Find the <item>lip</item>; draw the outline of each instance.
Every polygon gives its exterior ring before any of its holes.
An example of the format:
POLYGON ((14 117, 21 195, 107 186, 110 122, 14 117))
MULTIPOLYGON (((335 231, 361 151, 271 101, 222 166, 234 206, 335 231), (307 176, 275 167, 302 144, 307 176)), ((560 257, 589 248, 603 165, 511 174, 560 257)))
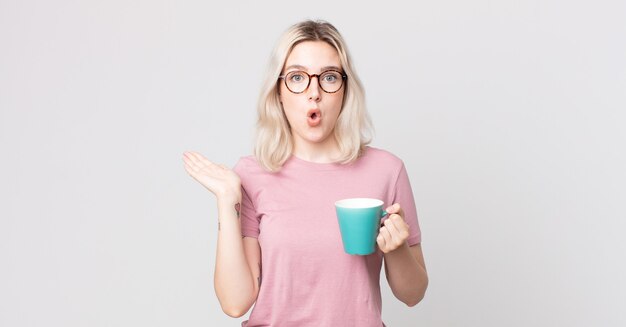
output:
POLYGON ((312 108, 314 109, 310 109, 307 113, 307 122, 310 127, 314 127, 320 124, 321 122, 322 117, 321 112, 318 108, 312 108), (315 114, 315 118, 311 117, 315 114))

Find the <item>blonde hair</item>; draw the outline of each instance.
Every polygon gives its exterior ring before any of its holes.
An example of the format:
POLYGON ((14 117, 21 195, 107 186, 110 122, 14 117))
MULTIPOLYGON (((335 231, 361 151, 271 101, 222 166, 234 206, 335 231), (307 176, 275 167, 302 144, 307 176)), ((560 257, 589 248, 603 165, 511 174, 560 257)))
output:
POLYGON ((279 170, 292 153, 293 145, 290 127, 280 102, 278 91, 278 78, 289 54, 296 45, 305 41, 323 41, 334 47, 338 52, 344 72, 348 77, 345 86, 343 104, 334 129, 334 136, 337 141, 341 155, 337 159, 338 163, 346 164, 355 161, 362 153, 366 145, 371 142, 373 127, 365 105, 365 97, 362 85, 351 64, 351 59, 344 40, 335 27, 328 22, 308 20, 292 25, 282 36, 273 51, 257 105, 258 115, 255 147, 254 153, 258 161, 266 170, 274 172, 279 170))

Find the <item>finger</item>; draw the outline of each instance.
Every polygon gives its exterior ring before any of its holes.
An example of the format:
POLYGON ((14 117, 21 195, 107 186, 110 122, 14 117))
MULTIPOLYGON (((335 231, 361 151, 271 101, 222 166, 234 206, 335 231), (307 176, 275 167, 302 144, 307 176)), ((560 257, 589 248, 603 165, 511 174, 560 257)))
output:
POLYGON ((398 203, 396 203, 397 208, 397 212, 395 212, 403 218, 404 216, 404 212, 400 204, 398 203))
POLYGON ((400 234, 398 227, 400 226, 396 226, 396 223, 398 215, 394 214, 386 220, 384 224, 385 226, 388 230, 393 240, 395 240, 399 238, 400 234))
POLYGON ((184 153, 183 158, 182 157, 184 163, 186 163, 188 165, 193 165, 194 160, 193 159, 191 154, 187 152, 188 153, 184 153))
POLYGON ((401 243, 407 239, 408 239, 409 233, 408 226, 401 216, 395 214, 390 217, 389 222, 387 227, 389 228, 390 232, 394 238, 394 241, 401 243))
POLYGON ((185 157, 190 165, 193 166, 200 166, 200 162, 198 157, 197 156, 194 152, 189 152, 185 154, 185 157))
POLYGON ((187 151, 183 153, 183 160, 190 160, 190 159, 192 155, 189 151, 187 151))
POLYGON ((184 166, 186 170, 189 174, 194 175, 198 172, 199 172, 200 169, 196 166, 192 164, 190 164, 186 162, 184 162, 184 166))
POLYGON ((209 160, 205 157, 199 153, 195 152, 193 152, 194 156, 198 161, 199 162, 206 166, 212 167, 216 167, 219 166, 215 163, 209 160))
POLYGON ((202 170, 205 166, 199 163, 194 159, 190 157, 185 160, 185 164, 189 167, 190 167, 193 172, 198 173, 202 170))
POLYGON ((386 208, 385 211, 390 214, 393 214, 398 212, 399 208, 399 204, 396 203, 386 208))
POLYGON ((403 217, 404 217, 404 212, 400 204, 396 203, 391 206, 390 206, 385 210, 389 215, 393 214, 397 214, 403 217))
POLYGON ((200 154, 194 151, 185 151, 183 154, 184 156, 189 158, 194 157, 195 157, 200 154))
POLYGON ((376 239, 378 245, 381 250, 382 251, 386 253, 386 242, 384 238, 381 234, 379 234, 376 239))
POLYGON ((200 154, 196 152, 191 152, 191 161, 197 166, 202 169, 203 168, 208 168, 212 171, 215 171, 220 168, 218 165, 210 161, 200 154))
POLYGON ((400 209, 400 211, 396 214, 395 215, 396 219, 395 217, 394 223, 396 227, 400 231, 404 230, 405 228, 408 232, 409 226, 405 220, 404 218, 404 214, 402 209, 400 209))
POLYGON ((190 151, 191 155, 198 159, 199 160, 206 159, 202 154, 196 151, 190 151))
POLYGON ((394 214, 390 216, 394 224, 398 229, 399 230, 403 229, 405 226, 408 227, 408 225, 404 219, 404 218, 402 215, 398 214, 394 214))
POLYGON ((193 163, 192 161, 186 160, 184 163, 185 167, 188 172, 192 177, 196 178, 201 174, 215 178, 219 175, 216 170, 210 167, 204 166, 200 166, 193 163))
POLYGON ((381 227, 379 231, 379 235, 383 235, 382 236, 384 239, 386 247, 389 247, 392 243, 392 239, 393 239, 387 227, 381 227))
POLYGON ((190 168, 191 169, 195 167, 192 160, 188 157, 184 156, 186 157, 183 157, 183 163, 186 168, 190 168))

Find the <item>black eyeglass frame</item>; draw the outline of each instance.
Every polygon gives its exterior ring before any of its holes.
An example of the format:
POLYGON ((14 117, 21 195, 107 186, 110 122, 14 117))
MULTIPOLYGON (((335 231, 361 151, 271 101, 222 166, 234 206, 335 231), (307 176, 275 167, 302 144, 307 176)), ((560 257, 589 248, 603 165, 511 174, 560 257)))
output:
POLYGON ((307 91, 310 86, 313 77, 317 77, 317 82, 320 89, 329 94, 335 93, 339 91, 343 86, 346 79, 347 81, 347 75, 341 71, 333 70, 327 70, 317 74, 309 74, 304 71, 291 71, 286 74, 278 76, 278 79, 282 79, 285 85, 289 91, 295 94, 301 94, 307 91), (342 78, 342 83, 337 90, 333 92, 329 92, 324 89, 321 84, 320 76, 329 72, 335 72, 340 74, 342 78), (290 89, 287 83, 286 76, 293 73, 305 73, 308 77, 308 83, 304 90, 300 92, 295 92, 290 89))

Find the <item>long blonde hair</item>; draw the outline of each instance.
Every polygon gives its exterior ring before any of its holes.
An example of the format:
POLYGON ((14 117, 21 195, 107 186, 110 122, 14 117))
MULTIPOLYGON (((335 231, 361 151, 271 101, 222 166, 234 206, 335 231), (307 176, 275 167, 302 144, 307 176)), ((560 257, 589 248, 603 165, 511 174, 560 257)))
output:
POLYGON ((344 164, 355 161, 362 153, 366 145, 371 142, 373 127, 365 105, 365 97, 362 85, 351 65, 351 59, 344 40, 335 27, 328 22, 308 20, 292 25, 282 36, 273 51, 257 106, 258 114, 256 137, 254 153, 258 161, 266 170, 274 172, 279 170, 292 153, 293 145, 290 127, 280 102, 278 91, 278 79, 287 58, 293 48, 298 44, 305 41, 323 41, 334 47, 338 52, 344 72, 348 76, 344 96, 342 108, 334 129, 334 136, 338 143, 341 155, 337 161, 344 164))

